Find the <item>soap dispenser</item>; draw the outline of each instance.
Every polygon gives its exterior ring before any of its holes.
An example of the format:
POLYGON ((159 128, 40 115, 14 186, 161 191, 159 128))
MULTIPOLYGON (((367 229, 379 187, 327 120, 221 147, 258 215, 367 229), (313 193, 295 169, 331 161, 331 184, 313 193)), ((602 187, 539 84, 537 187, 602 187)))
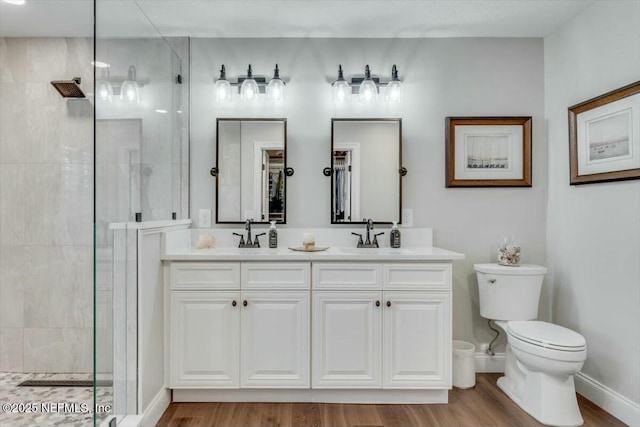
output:
POLYGON ((268 238, 269 244, 269 248, 277 248, 277 236, 276 221, 270 221, 271 225, 270 225, 268 238))
POLYGON ((401 234, 397 224, 397 222, 393 222, 392 228, 390 234, 390 247, 393 248, 400 248, 401 246, 401 234))

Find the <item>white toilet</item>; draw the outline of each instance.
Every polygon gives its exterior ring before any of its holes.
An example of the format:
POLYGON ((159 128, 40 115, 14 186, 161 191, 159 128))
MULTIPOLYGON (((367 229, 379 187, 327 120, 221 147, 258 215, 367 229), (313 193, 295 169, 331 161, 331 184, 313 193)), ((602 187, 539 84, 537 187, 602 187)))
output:
POLYGON ((494 264, 475 264, 478 280, 480 313, 482 317, 494 320, 497 325, 507 333, 508 340, 505 359, 505 375, 497 380, 498 386, 523 409, 541 423, 554 426, 578 426, 584 424, 577 402, 574 384, 574 376, 583 366, 587 352, 585 339, 579 334, 569 329, 546 322, 536 320, 542 283, 547 268, 535 265, 524 265, 513 267, 494 264))

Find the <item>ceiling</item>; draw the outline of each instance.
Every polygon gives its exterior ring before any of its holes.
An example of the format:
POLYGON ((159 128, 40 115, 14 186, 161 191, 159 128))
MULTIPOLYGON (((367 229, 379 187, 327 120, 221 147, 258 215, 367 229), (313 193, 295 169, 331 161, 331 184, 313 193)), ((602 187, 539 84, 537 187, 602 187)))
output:
MULTIPOLYGON (((156 29, 165 36, 220 37, 343 37, 347 38, 440 37, 543 37, 590 5, 595 0, 97 0, 97 30, 100 37, 144 37, 157 35, 156 29)), ((93 36, 93 0, 28 0, 24 6, 17 6, 0 2, 0 36, 93 36)))

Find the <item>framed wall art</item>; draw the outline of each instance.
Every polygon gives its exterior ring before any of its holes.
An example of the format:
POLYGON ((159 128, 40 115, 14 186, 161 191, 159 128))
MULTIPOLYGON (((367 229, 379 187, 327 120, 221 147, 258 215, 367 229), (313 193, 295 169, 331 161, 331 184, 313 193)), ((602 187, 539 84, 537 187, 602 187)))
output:
POLYGON ((446 187, 532 187, 531 173, 531 117, 446 117, 446 187))
POLYGON ((573 106, 568 108, 569 122, 570 171, 570 185, 633 179, 640 179, 640 81, 634 83, 573 106))

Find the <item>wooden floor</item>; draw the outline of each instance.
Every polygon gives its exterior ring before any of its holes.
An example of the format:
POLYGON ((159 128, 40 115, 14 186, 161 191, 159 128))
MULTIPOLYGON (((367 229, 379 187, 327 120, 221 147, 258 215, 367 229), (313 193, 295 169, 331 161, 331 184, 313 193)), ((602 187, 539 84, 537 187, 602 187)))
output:
MULTIPOLYGON (((158 427, 248 427, 252 426, 261 427, 281 426, 286 427, 304 427, 311 426, 334 427, 342 426, 359 427, 416 427, 420 426, 441 427, 491 426, 496 427, 541 426, 538 422, 523 411, 500 390, 495 383, 500 374, 478 374, 476 387, 468 390, 453 389, 449 394, 449 404, 427 405, 371 405, 304 403, 172 403, 159 421, 158 427)), ((579 396, 578 400, 585 423, 584 427, 605 427, 624 426, 624 424, 587 400, 579 396)))

